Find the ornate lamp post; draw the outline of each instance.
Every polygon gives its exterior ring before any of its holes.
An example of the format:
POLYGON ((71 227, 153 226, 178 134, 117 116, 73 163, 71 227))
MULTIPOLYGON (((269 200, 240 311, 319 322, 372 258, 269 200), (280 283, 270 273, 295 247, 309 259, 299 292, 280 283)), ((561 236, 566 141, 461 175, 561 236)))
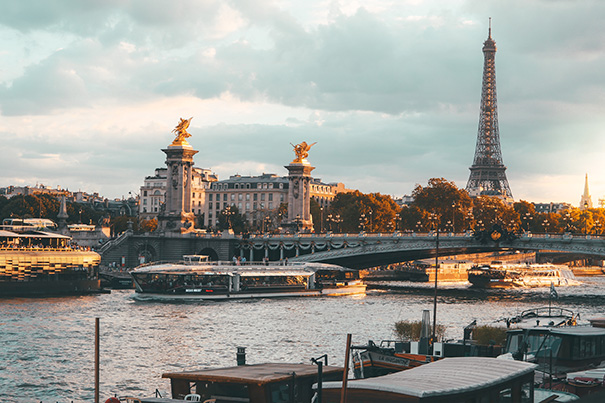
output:
POLYGON ((271 223, 271 220, 269 216, 266 216, 264 220, 264 232, 269 232, 269 228, 271 223))
POLYGON ((416 226, 416 231, 419 232, 420 232, 421 226, 422 226, 421 221, 417 221, 416 226))
POLYGON ((522 218, 524 222, 525 220, 526 226, 526 231, 529 232, 530 222, 533 218, 529 212, 526 212, 524 216, 522 218))
POLYGON ((359 222, 359 227, 362 232, 365 230, 366 220, 365 212, 360 215, 359 222))
POLYGON ((565 224, 564 232, 569 232, 570 230, 571 215, 569 211, 566 211, 565 215, 563 217, 565 224))
POLYGON ((334 218, 334 223, 336 224, 336 228, 338 234, 341 231, 340 224, 343 220, 341 218, 339 214, 336 214, 334 218))
POLYGON ((231 229, 232 227, 231 220, 231 216, 235 213, 231 210, 231 206, 229 206, 224 210, 224 214, 227 220, 228 229, 231 229))
POLYGON ((597 219, 595 222, 595 235, 600 235, 601 233, 601 229, 602 225, 600 221, 600 220, 597 219))
POLYGON ((542 224, 542 225, 544 229, 544 233, 546 234, 548 230, 548 228, 550 224, 547 219, 545 219, 542 224))
POLYGON ((370 220, 369 230, 370 234, 373 230, 373 225, 372 214, 373 214, 372 210, 369 210, 368 215, 369 213, 369 222, 370 220))
POLYGON ((396 213, 395 218, 395 231, 399 231, 400 229, 400 224, 402 220, 400 213, 396 213))
POLYGON ((456 203, 454 202, 453 201, 451 206, 452 208, 452 232, 455 232, 455 221, 456 203))

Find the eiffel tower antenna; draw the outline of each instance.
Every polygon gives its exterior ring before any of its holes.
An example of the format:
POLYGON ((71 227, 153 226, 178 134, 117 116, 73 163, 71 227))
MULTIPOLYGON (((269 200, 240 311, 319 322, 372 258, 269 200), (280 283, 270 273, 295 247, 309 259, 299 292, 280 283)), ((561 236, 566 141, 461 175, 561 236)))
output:
POLYGON ((491 18, 489 18, 489 26, 488 37, 483 46, 484 62, 479 124, 473 165, 469 168, 471 172, 466 189, 472 197, 483 195, 499 197, 511 202, 513 198, 505 172, 506 168, 503 164, 500 144, 498 122, 495 65, 496 42, 491 38, 491 18))

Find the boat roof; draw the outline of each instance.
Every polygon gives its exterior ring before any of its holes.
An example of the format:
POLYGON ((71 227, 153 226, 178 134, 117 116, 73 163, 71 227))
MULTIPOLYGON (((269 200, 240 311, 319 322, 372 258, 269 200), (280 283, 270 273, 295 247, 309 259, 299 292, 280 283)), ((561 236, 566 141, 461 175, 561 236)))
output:
POLYGON ((575 326, 559 327, 537 326, 532 327, 508 330, 512 333, 515 332, 520 333, 526 331, 547 332, 552 334, 578 336, 598 336, 605 335, 605 328, 601 328, 589 326, 575 326))
POLYGON ((71 237, 56 233, 43 231, 30 230, 26 232, 16 232, 4 230, 0 230, 0 237, 23 238, 44 238, 67 239, 71 239, 71 237))
MULTIPOLYGON (((512 380, 527 374, 533 373, 537 365, 521 361, 510 360, 482 357, 457 357, 455 358, 446 358, 414 368, 379 377, 349 381, 347 388, 381 391, 422 398, 432 396, 442 396, 470 392, 487 388, 512 380)), ((327 382, 323 384, 323 389, 334 388, 341 388, 341 382, 327 382)))
MULTIPOLYGON (((180 372, 166 373, 162 374, 162 378, 166 378, 193 381, 199 381, 262 385, 291 379, 294 373, 297 378, 302 377, 317 376, 318 367, 316 365, 302 364, 276 363, 267 363, 263 364, 245 365, 231 367, 180 372)), ((342 373, 344 369, 342 367, 330 366, 323 366, 323 373, 342 373)))
POLYGON ((300 276, 302 275, 309 276, 318 271, 327 270, 351 271, 351 269, 347 269, 336 265, 299 262, 294 262, 287 264, 283 264, 279 262, 270 262, 266 264, 262 262, 252 262, 235 265, 231 262, 202 262, 190 263, 178 262, 150 263, 135 268, 134 273, 176 274, 181 274, 188 273, 202 275, 206 274, 211 275, 223 274, 227 275, 236 274, 243 276, 300 276))

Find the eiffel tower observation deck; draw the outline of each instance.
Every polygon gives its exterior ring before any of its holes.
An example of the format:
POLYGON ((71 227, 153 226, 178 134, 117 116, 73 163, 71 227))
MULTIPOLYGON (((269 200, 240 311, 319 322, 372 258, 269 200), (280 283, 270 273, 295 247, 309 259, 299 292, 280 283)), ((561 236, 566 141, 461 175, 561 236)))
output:
POLYGON ((509 201, 514 200, 512 195, 505 172, 506 168, 503 163, 500 143, 498 121, 495 64, 496 43, 491 36, 491 20, 490 18, 488 39, 483 44, 484 62, 480 116, 474 160, 473 164, 470 168, 470 176, 466 188, 470 195, 474 197, 483 195, 496 196, 509 201))

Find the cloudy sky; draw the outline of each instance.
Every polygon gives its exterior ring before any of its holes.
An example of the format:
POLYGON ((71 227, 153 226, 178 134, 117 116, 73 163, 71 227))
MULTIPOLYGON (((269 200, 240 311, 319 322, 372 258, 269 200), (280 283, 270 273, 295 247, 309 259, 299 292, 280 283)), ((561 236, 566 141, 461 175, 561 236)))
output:
POLYGON ((181 118, 193 117, 189 142, 197 151, 196 166, 210 168, 225 180, 230 175, 287 174, 284 168, 294 157, 290 143, 317 142, 309 154, 315 176, 327 182, 344 182, 347 187, 397 196, 410 194, 416 184, 425 185, 430 177, 444 177, 465 188, 473 158, 478 127, 483 61, 482 45, 488 35, 488 19, 492 16, 492 36, 497 45, 496 66, 501 147, 511 189, 516 200, 579 202, 587 172, 594 203, 605 194, 605 179, 602 168, 605 150, 605 3, 601 0, 363 0, 221 0, 52 0, 0 0, 0 134, 2 141, 0 185, 44 185, 98 193, 111 198, 137 193, 145 177, 164 164, 163 149, 175 138, 171 131, 181 118))

